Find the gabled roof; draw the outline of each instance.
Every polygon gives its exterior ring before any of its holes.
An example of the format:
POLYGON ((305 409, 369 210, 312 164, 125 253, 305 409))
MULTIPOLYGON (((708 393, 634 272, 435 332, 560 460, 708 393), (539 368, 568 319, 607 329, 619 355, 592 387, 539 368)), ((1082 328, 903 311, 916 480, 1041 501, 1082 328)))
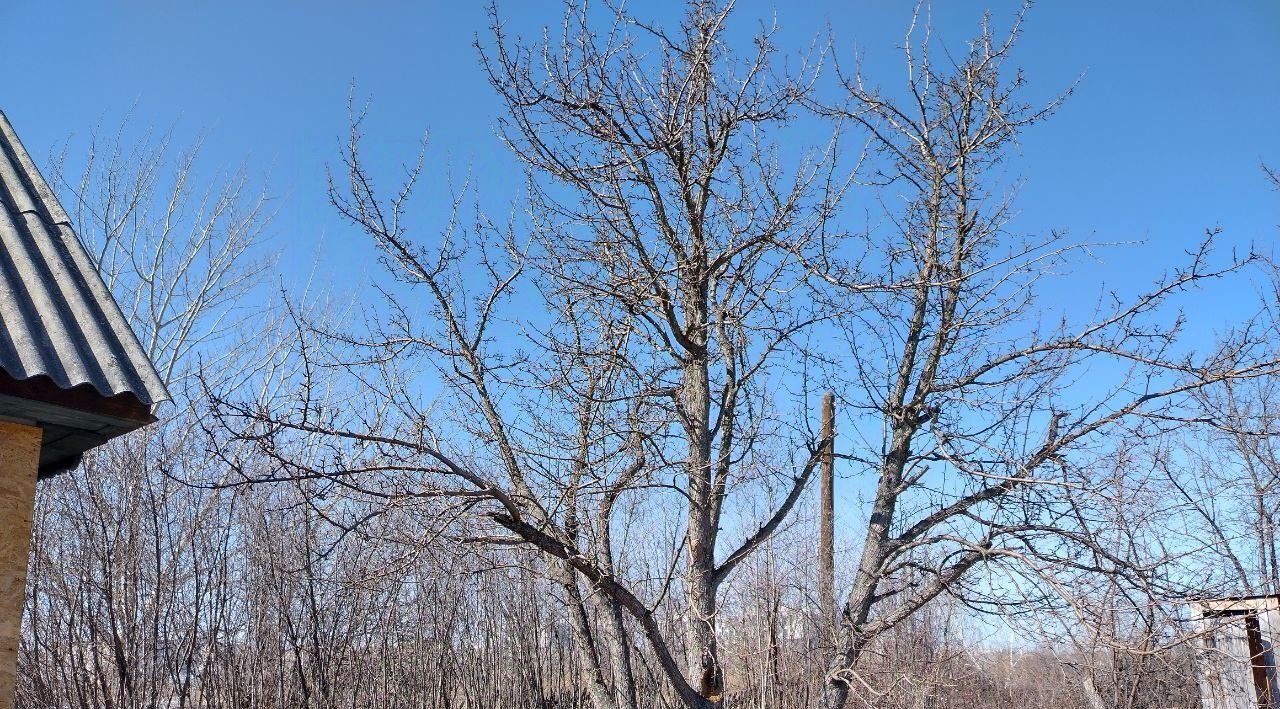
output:
MULTIPOLYGON (((0 111, 0 374, 0 384, 26 387, 17 392, 0 385, 0 416, 18 418, 15 401, 41 391, 67 400, 54 403, 70 410, 122 419, 126 430, 142 425, 138 411, 148 420, 155 405, 170 398, 164 385, 74 231, 68 217, 37 170, 4 114, 0 111), (120 401, 135 404, 128 416, 118 416, 120 401)), ((100 442, 123 431, 91 426, 100 442)), ((92 441, 76 445, 82 453, 92 441)), ((46 446, 52 430, 46 427, 46 446)))

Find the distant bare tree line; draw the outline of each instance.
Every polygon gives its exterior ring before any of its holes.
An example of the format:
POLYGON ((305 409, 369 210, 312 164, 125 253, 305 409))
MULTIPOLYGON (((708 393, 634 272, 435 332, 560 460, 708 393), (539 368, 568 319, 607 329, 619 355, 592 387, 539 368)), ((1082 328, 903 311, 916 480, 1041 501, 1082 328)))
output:
POLYGON ((769 25, 748 42, 734 40, 732 4, 691 2, 679 26, 662 27, 628 13, 568 3, 562 25, 532 44, 508 34, 496 12, 480 61, 501 104, 500 135, 528 175, 526 188, 508 220, 495 220, 457 193, 433 235, 410 210, 424 157, 390 193, 361 153, 364 111, 357 106, 329 191, 335 209, 380 256, 385 270, 366 322, 294 295, 279 303, 265 295, 267 201, 240 172, 196 186, 196 152, 174 157, 166 139, 129 148, 119 136, 95 143, 78 177, 60 160, 53 180, 178 398, 167 421, 88 457, 82 469, 42 486, 37 513, 20 701, 27 707, 826 707, 1198 707, 1189 595, 1280 591, 1276 557, 1276 282, 1262 254, 1218 256, 1213 233, 1162 277, 1057 308, 1047 296, 1055 278, 1084 264, 1089 245, 1013 231, 1014 194, 1001 176, 1021 132, 1049 118, 1065 96, 1038 107, 1022 99, 1024 77, 1006 65, 1023 20, 1001 35, 984 22, 973 42, 939 62, 923 22, 905 35, 906 85, 882 88, 830 49, 785 62, 769 25), (834 453, 865 509, 841 512, 849 544, 836 549, 837 626, 833 634, 816 551, 820 520, 812 483, 833 439, 818 426, 817 401, 829 390, 839 411, 834 453), (1187 348, 1179 303, 1228 278, 1267 284, 1259 305, 1209 348, 1187 348), (1000 648, 980 640, 1006 626, 1022 636, 1000 648), (872 203, 882 212, 863 225, 847 215, 872 203))

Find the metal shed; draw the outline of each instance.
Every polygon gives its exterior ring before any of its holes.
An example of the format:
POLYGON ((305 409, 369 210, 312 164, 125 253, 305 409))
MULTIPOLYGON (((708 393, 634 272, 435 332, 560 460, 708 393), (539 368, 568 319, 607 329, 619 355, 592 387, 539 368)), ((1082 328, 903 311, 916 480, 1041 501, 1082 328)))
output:
POLYGON ((0 709, 11 707, 24 596, 35 480, 76 467, 85 451, 154 421, 155 405, 169 398, 165 387, 84 248, 72 230, 70 220, 39 173, 4 114, 0 112, 0 709))
POLYGON ((1280 677, 1277 673, 1277 651, 1274 644, 1280 640, 1280 596, 1270 595, 1196 601, 1196 621, 1200 635, 1199 657, 1201 697, 1204 709, 1280 709, 1280 677))

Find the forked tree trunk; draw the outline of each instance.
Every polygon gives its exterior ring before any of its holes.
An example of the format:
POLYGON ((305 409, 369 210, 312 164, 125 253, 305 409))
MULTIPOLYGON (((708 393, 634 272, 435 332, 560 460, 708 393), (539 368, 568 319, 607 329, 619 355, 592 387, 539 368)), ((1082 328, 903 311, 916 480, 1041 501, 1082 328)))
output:
POLYGON ((865 632, 875 601, 882 567, 890 546, 890 525, 893 520, 899 493, 898 488, 909 452, 913 427, 899 425, 893 432, 890 448, 882 468, 859 563, 852 586, 848 594, 838 623, 836 648, 828 665, 828 672, 819 703, 820 709, 842 709, 852 686, 850 673, 870 639, 865 632))

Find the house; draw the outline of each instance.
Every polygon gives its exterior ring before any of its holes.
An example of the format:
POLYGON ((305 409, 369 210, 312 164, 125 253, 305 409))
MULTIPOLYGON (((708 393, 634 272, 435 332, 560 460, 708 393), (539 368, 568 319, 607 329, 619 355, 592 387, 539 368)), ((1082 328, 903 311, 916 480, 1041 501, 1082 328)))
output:
POLYGON ((0 709, 8 709, 12 704, 30 538, 34 493, 37 480, 74 468, 87 450, 154 421, 155 406, 169 398, 163 383, 72 228, 69 219, 23 147, 7 118, 0 112, 0 709))

